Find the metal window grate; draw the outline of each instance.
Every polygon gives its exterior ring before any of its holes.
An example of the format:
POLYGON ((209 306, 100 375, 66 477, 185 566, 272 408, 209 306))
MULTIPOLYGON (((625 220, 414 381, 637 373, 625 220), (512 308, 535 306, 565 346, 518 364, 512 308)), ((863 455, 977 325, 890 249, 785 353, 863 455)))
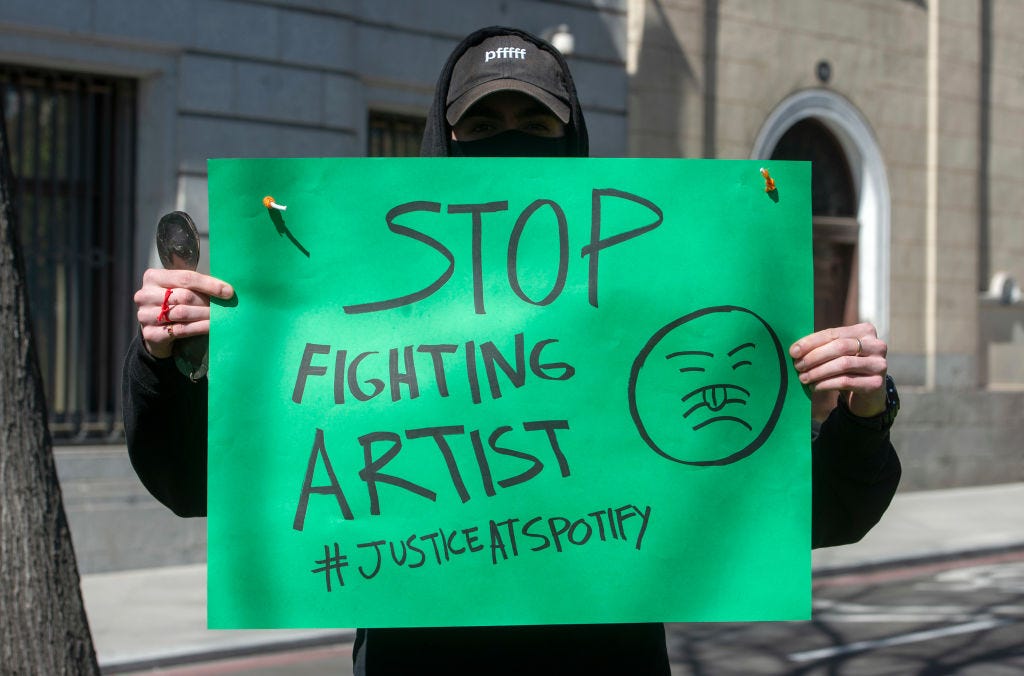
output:
POLYGON ((135 151, 136 86, 133 80, 0 65, 0 97, 7 123, 17 219, 22 242, 35 338, 46 390, 52 438, 59 443, 119 441, 122 437, 120 375, 122 361, 133 329, 132 276, 135 151))
POLYGON ((421 143, 425 122, 424 118, 397 115, 379 112, 370 112, 368 141, 369 139, 368 156, 373 157, 412 157, 419 156, 421 143))

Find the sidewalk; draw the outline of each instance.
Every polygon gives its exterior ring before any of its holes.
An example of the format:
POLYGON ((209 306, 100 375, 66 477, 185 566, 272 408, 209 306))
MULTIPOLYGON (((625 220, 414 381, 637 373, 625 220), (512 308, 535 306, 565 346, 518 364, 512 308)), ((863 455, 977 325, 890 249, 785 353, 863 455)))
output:
MULTIPOLYGON (((206 565, 195 565, 83 575, 82 591, 101 668, 109 672, 190 661, 189 658, 237 655, 272 646, 298 646, 352 639, 353 630, 319 630, 213 631, 205 629, 206 565)), ((889 563, 950 557, 1024 546, 1024 482, 1001 485, 898 494, 882 522, 859 544, 814 551, 813 570, 819 574, 889 563)))

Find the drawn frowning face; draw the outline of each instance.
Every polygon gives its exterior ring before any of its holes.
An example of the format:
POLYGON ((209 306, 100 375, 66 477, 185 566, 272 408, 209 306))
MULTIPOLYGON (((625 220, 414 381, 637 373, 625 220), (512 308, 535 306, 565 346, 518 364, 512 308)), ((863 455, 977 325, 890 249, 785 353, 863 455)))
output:
POLYGON ((632 417, 642 438, 657 453, 676 462, 697 465, 723 465, 738 461, 756 451, 771 434, 781 412, 787 386, 786 360, 781 344, 771 327, 755 313, 736 306, 720 306, 700 310, 675 320, 655 333, 634 362, 629 381, 629 400, 632 417))

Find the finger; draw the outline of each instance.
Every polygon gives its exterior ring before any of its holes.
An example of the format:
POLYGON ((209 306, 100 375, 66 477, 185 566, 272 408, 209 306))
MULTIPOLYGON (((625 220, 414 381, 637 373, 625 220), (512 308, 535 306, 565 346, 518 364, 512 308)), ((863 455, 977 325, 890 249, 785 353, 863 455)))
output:
POLYGON ((210 319, 210 309, 208 305, 199 306, 170 304, 169 309, 162 322, 161 317, 162 308, 158 306, 147 306, 140 308, 137 314, 138 323, 144 327, 153 325, 160 326, 170 323, 186 323, 210 319))
POLYGON ((812 383, 814 391, 838 391, 864 393, 878 392, 884 385, 884 375, 854 375, 846 373, 812 383))
POLYGON ((803 372, 816 367, 827 362, 845 357, 860 357, 885 356, 888 348, 884 342, 874 337, 864 336, 863 338, 857 337, 841 337, 812 350, 799 359, 794 361, 794 367, 799 371, 803 372))
POLYGON ((173 332, 173 325, 167 324, 168 325, 158 326, 154 325, 141 327, 141 332, 143 343, 150 354, 158 358, 165 358, 171 356, 175 336, 173 332))
POLYGON ((182 288, 189 289, 204 295, 225 299, 229 299, 234 296, 234 291, 230 284, 214 277, 189 270, 171 270, 151 268, 146 270, 143 276, 143 287, 149 285, 166 288, 182 288))
POLYGON ((854 389, 862 391, 879 387, 887 370, 887 361, 884 356, 878 355, 856 357, 847 355, 833 359, 799 374, 799 379, 801 383, 824 389, 854 389), (837 386, 838 381, 846 384, 837 386))
POLYGON ((165 301, 169 308, 181 305, 198 306, 209 306, 209 297, 185 288, 167 288, 155 286, 146 286, 137 291, 134 298, 136 305, 141 309, 145 307, 163 307, 165 301), (168 290, 172 292, 167 296, 168 290))
POLYGON ((795 342, 790 348, 790 355, 797 360, 810 352, 833 341, 844 338, 858 338, 862 340, 866 337, 877 338, 877 332, 873 324, 866 322, 853 325, 829 328, 806 336, 795 342))
POLYGON ((151 325, 142 327, 142 337, 150 353, 158 357, 170 356, 172 346, 175 341, 185 338, 208 334, 210 325, 207 319, 193 322, 177 323, 162 325, 151 325))
POLYGON ((173 324, 173 329, 174 339, 186 338, 209 334, 210 324, 210 320, 201 320, 197 321, 173 324))

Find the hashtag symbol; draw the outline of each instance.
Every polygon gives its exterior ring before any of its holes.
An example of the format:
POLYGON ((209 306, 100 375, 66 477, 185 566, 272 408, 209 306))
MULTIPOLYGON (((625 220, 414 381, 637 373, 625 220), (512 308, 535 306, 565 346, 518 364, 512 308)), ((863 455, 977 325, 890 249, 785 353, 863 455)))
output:
POLYGON ((324 558, 314 562, 322 567, 311 569, 311 573, 324 573, 326 582, 326 588, 329 593, 332 589, 332 578, 331 573, 334 572, 340 586, 344 586, 342 574, 342 568, 348 567, 347 556, 341 554, 339 545, 336 541, 333 545, 334 551, 333 557, 331 554, 330 545, 324 545, 324 558))

